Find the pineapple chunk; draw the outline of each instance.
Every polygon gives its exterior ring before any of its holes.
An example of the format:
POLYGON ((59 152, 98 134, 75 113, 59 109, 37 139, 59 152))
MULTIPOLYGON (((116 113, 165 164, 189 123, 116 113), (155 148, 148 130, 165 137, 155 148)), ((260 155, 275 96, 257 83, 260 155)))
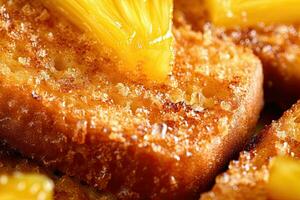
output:
POLYGON ((268 185, 267 185, 269 197, 271 197, 271 199, 278 200, 300 200, 300 161, 295 160, 290 158, 280 157, 274 159, 271 163, 270 175, 268 185))
POLYGON ((134 76, 142 74, 148 78, 153 80, 160 81, 164 80, 171 71, 172 66, 173 54, 172 45, 173 41, 172 30, 172 24, 173 0, 80 0, 43 0, 44 4, 51 9, 55 9, 59 11, 63 14, 72 22, 82 29, 91 34, 99 43, 103 44, 112 49, 121 60, 120 68, 126 72, 134 72, 134 76))
POLYGON ((268 24, 279 23, 287 23, 287 24, 300 22, 300 0, 206 0, 212 22, 217 25, 229 27, 240 26, 254 26, 260 23, 268 24))
POLYGON ((27 200, 52 200, 53 190, 53 186, 54 188, 53 182, 47 178, 41 175, 33 174, 23 174, 17 173, 11 176, 9 175, 0 175, 0 199, 3 200, 18 200, 22 199, 27 200))

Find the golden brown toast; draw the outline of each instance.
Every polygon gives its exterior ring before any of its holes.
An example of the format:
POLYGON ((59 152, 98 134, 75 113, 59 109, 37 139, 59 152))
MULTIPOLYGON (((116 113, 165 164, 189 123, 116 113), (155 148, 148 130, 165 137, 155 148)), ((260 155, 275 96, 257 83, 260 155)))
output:
POLYGON ((175 62, 172 73, 163 85, 142 85, 127 78, 116 69, 114 60, 107 49, 99 47, 83 33, 71 24, 48 11, 37 1, 17 0, 1 6, 0 21, 1 26, 0 33, 0 139, 5 140, 12 147, 53 169, 57 169, 70 176, 74 176, 99 189, 112 192, 120 199, 189 199, 195 197, 208 188, 216 175, 230 159, 232 155, 238 152, 251 135, 251 131, 256 122, 263 103, 262 86, 262 70, 260 62, 251 52, 228 41, 221 41, 208 32, 194 32, 185 26, 174 28, 175 44, 175 62))
POLYGON ((300 154, 299 144, 300 146, 300 102, 299 102, 283 115, 283 117, 276 122, 274 122, 259 135, 256 144, 254 144, 250 151, 242 152, 238 161, 232 161, 227 172, 221 175, 216 179, 216 183, 212 190, 201 197, 202 200, 211 199, 222 199, 226 200, 235 199, 268 199, 266 185, 268 178, 270 165, 268 164, 272 158, 279 155, 282 156, 289 156, 299 158, 300 154))
POLYGON ((0 175, 8 175, 12 173, 18 172, 25 173, 33 173, 42 174, 47 176, 53 180, 55 184, 54 193, 54 200, 113 200, 113 197, 108 194, 102 194, 93 190, 66 176, 56 176, 50 171, 46 169, 41 167, 32 161, 24 158, 18 153, 10 149, 8 149, 6 145, 1 144, 0 151, 0 175))
POLYGON ((252 49, 262 62, 264 71, 265 81, 265 95, 269 101, 274 101, 284 105, 292 104, 296 102, 300 97, 299 87, 300 83, 300 28, 298 24, 290 25, 281 24, 269 26, 263 26, 239 28, 230 28, 215 27, 208 23, 209 21, 208 12, 204 5, 204 0, 192 0, 188 1, 182 0, 175 0, 175 8, 176 12, 180 17, 180 21, 176 21, 178 26, 184 21, 183 23, 190 23, 194 30, 202 30, 206 28, 211 29, 213 33, 224 39, 229 39, 238 44, 252 49))

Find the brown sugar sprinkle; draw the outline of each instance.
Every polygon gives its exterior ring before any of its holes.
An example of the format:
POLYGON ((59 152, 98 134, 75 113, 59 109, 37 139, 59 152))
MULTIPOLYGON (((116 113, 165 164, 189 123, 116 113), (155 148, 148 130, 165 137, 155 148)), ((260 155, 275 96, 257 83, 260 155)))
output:
MULTIPOLYGON (((243 76, 244 71, 240 71, 233 75, 235 69, 231 63, 240 58, 234 56, 237 51, 234 46, 218 44, 209 33, 192 35, 195 41, 202 40, 198 47, 190 46, 184 40, 184 31, 174 31, 177 41, 176 50, 177 54, 175 67, 168 83, 160 87, 150 88, 132 83, 128 80, 120 79, 121 75, 115 73, 113 61, 109 58, 109 52, 104 51, 96 54, 90 39, 80 33, 81 38, 77 38, 79 30, 60 20, 54 24, 55 17, 49 18, 49 12, 42 7, 36 0, 29 4, 24 1, 17 1, 13 5, 2 5, 1 20, 5 23, 10 24, 8 30, 1 29, 2 43, 10 44, 6 48, 4 44, 0 47, 7 52, 9 56, 5 60, 12 63, 10 71, 16 73, 24 73, 24 77, 20 76, 21 81, 33 82, 39 85, 44 85, 52 90, 53 94, 67 104, 63 99, 79 99, 81 103, 90 102, 100 110, 104 109, 108 103, 125 108, 121 115, 130 116, 132 126, 137 123, 144 124, 144 129, 151 129, 150 123, 155 123, 154 118, 159 121, 167 121, 171 127, 167 128, 175 134, 167 134, 168 145, 184 138, 188 138, 193 134, 187 132, 203 132, 201 127, 194 126, 192 131, 190 123, 195 123, 195 119, 191 119, 187 116, 182 116, 181 113, 186 112, 184 106, 177 106, 181 102, 191 108, 187 114, 196 117, 201 121, 209 120, 215 110, 222 110, 219 118, 228 117, 228 106, 234 110, 237 106, 235 98, 228 98, 236 92, 236 98, 240 98, 241 87, 234 82, 234 77, 243 76), (189 126, 188 130, 180 130, 181 135, 175 136, 179 139, 169 138, 176 135, 176 128, 185 123, 189 126), (222 60, 223 64, 213 68, 209 66, 222 60), (168 110, 168 104, 173 107, 172 115, 166 114, 168 110), (202 74, 211 74, 211 80, 204 78, 202 74), (16 11, 13 7, 22 5, 22 9, 16 11), (209 49, 204 46, 212 44, 216 47, 209 49), (14 62, 15 57, 25 68, 14 62), (220 94, 213 91, 220 87, 225 89, 220 89, 220 94), (181 118, 181 125, 174 122, 181 118), (59 96, 56 92, 63 92, 64 96, 59 96), (198 111, 208 110, 204 114, 198 111), (196 53, 204 56, 194 56, 196 53), (190 70, 198 71, 192 74, 190 70), (7 10, 15 10, 11 13, 7 10), (191 49, 187 53, 185 49, 191 49), (187 60, 182 57, 189 57, 187 60), (33 16, 24 21, 29 16, 33 16), (89 84, 89 88, 84 87, 89 84), (220 51, 216 51, 219 47, 220 51)), ((119 117, 117 113, 109 122, 115 131, 123 131, 116 123, 119 117)), ((53 101, 51 94, 39 94, 43 99, 53 101)), ((83 110, 74 110, 79 115, 84 114, 83 110)), ((2 70, 9 71, 6 65, 2 70)), ((38 96, 38 90, 33 92, 38 96)), ((106 121, 105 116, 100 116, 106 121)))
MULTIPOLYGON (((118 61, 108 49, 95 42, 71 24, 48 10, 49 17, 40 17, 45 10, 39 1, 16 0, 11 4, 7 1, 2 5, 0 15, 0 35, 2 39, 0 43, 0 81, 21 90, 26 94, 24 100, 29 103, 5 101, 5 108, 7 113, 13 113, 21 119, 27 120, 24 133, 29 137, 21 145, 33 158, 38 159, 47 165, 60 169, 70 175, 77 176, 95 187, 112 190, 121 198, 147 196, 153 199, 165 195, 180 195, 195 196, 198 190, 198 182, 205 181, 221 162, 227 162, 218 153, 230 154, 231 150, 224 153, 218 148, 226 143, 225 137, 241 132, 240 140, 244 140, 256 117, 261 105, 261 93, 255 90, 260 88, 261 74, 260 62, 252 55, 251 51, 236 47, 232 42, 219 40, 208 30, 202 33, 193 31, 186 25, 173 30, 175 41, 175 65, 165 84, 139 84, 118 71, 115 66, 118 61), (249 112, 248 101, 252 100, 252 93, 259 101, 251 111, 251 120, 239 116, 245 112, 249 112), (203 168, 199 167, 199 162, 206 153, 212 157, 206 162, 202 162, 203 168), (37 148, 41 148, 39 152, 33 153, 37 148), (239 127, 239 122, 243 122, 243 126, 239 127), (34 128, 34 134, 28 135, 34 128), (23 118, 30 115, 32 119, 23 118), (33 110, 32 106, 40 105, 33 110), (46 152, 47 156, 39 155, 46 152), (10 103, 15 106, 6 106, 10 103), (50 126, 45 128, 44 123, 50 126)), ((14 95, 9 91, 0 93, 0 98, 9 98, 14 95)))
POLYGON ((188 1, 182 0, 175 0, 175 26, 181 26, 187 23, 193 30, 202 31, 208 29, 215 35, 223 40, 230 40, 237 44, 251 49, 254 53, 261 61, 263 65, 265 81, 265 95, 267 100, 279 103, 287 108, 299 99, 298 87, 300 83, 300 73, 299 68, 300 58, 300 28, 299 23, 289 24, 280 24, 266 25, 259 23, 255 26, 247 27, 241 27, 227 28, 216 26, 210 22, 208 9, 206 8, 204 0, 192 0, 188 1))
POLYGON ((270 166, 271 168, 270 161, 277 156, 286 156, 299 159, 300 155, 299 147, 300 143, 299 130, 300 132, 300 124, 297 120, 300 113, 300 102, 298 102, 277 121, 275 121, 259 135, 249 151, 242 152, 238 160, 236 161, 232 161, 228 170, 216 179, 216 183, 212 190, 201 197, 202 200, 211 199, 216 199, 220 200, 224 199, 269 199, 268 197, 267 184, 269 180, 270 166))

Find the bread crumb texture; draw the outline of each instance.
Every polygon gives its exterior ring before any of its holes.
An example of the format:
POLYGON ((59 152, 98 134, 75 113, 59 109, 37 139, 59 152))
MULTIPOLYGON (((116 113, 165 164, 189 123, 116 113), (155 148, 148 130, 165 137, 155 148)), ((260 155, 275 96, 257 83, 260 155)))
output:
POLYGON ((192 31, 185 25, 173 29, 175 40, 175 65, 165 84, 155 85, 142 85, 117 70, 116 65, 118 61, 106 47, 101 47, 84 33, 65 20, 44 8, 38 0, 13 0, 2 3, 0 9, 0 119, 1 137, 26 155, 78 178, 100 189, 112 191, 120 198, 167 198, 196 196, 200 190, 204 189, 220 168, 249 136, 248 132, 253 127, 262 104, 262 92, 261 88, 262 76, 260 61, 248 50, 238 47, 226 40, 219 40, 208 30, 202 33, 192 31), (228 141, 228 137, 235 138, 228 141))
POLYGON ((249 152, 245 152, 241 153, 239 160, 231 163, 228 171, 216 179, 216 184, 212 190, 201 198, 202 200, 211 199, 243 199, 247 200, 254 199, 268 199, 267 187, 267 183, 269 179, 270 167, 270 161, 277 156, 286 156, 298 159, 300 155, 299 147, 300 143, 300 138, 299 134, 300 128, 300 102, 296 104, 288 111, 287 111, 279 121, 275 122, 268 128, 258 137, 257 144, 254 145, 249 152))

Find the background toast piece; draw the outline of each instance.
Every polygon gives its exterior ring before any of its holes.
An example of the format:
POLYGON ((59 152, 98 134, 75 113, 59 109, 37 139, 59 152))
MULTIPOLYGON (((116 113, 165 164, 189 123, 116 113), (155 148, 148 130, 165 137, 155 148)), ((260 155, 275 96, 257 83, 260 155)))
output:
POLYGON ((286 109, 300 98, 299 88, 300 82, 300 30, 299 25, 287 25, 281 24, 270 26, 229 29, 214 26, 208 23, 208 12, 205 8, 204 4, 204 0, 192 0, 188 1, 180 0, 175 0, 175 11, 179 19, 175 24, 179 25, 189 23, 193 29, 198 31, 206 28, 211 29, 212 32, 221 38, 227 40, 231 40, 237 44, 240 45, 251 48, 255 54, 259 57, 263 65, 265 81, 265 95, 268 101, 277 102, 286 109))
POLYGON ((238 161, 232 161, 229 166, 229 170, 222 175, 221 175, 216 179, 216 183, 212 190, 201 197, 202 200, 211 199, 219 200, 238 199, 268 199, 266 188, 266 184, 268 180, 269 170, 269 162, 274 157, 280 155, 295 157, 299 157, 300 153, 299 149, 300 141, 299 130, 300 132, 300 102, 299 102, 289 110, 276 122, 274 122, 259 135, 256 142, 252 146, 250 152, 242 152, 238 161))
POLYGON ((126 78, 116 70, 114 58, 104 46, 101 52, 96 52, 95 43, 69 23, 47 11, 38 1, 17 0, 12 3, 3 5, 0 14, 1 27, 0 32, 0 138, 6 141, 12 147, 54 169, 58 169, 70 176, 74 176, 99 189, 112 192, 120 199, 187 199, 195 197, 212 183, 214 177, 251 136, 251 131, 255 124, 262 106, 262 71, 260 61, 248 50, 237 47, 231 42, 219 40, 208 31, 202 34, 190 30, 184 26, 174 29, 176 54, 174 70, 164 85, 151 86, 138 84, 126 78))
POLYGON ((67 176, 56 176, 50 171, 46 169, 41 167, 32 161, 24 158, 18 153, 10 149, 8 149, 6 145, 2 144, 0 146, 0 175, 6 175, 17 172, 26 173, 35 173, 42 174, 47 176, 53 180, 55 184, 54 193, 54 200, 113 200, 114 198, 108 194, 97 192, 92 189, 85 186, 67 176))

